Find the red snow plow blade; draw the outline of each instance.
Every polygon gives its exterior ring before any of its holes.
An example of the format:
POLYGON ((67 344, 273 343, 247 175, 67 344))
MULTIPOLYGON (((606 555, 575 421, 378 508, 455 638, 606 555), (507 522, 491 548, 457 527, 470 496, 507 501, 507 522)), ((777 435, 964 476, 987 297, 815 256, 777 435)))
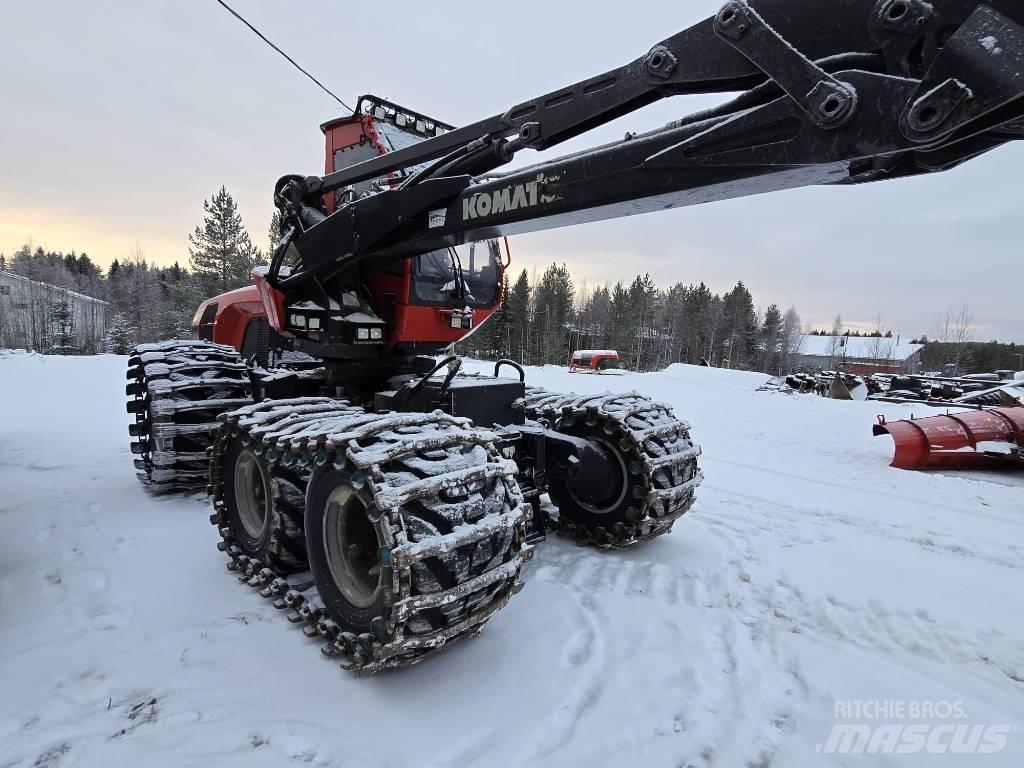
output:
POLYGON ((1024 469, 1024 408, 998 407, 984 410, 907 420, 889 423, 881 415, 873 430, 875 436, 890 434, 894 440, 895 452, 891 467, 914 470, 943 468, 950 469, 1015 468, 1024 469))

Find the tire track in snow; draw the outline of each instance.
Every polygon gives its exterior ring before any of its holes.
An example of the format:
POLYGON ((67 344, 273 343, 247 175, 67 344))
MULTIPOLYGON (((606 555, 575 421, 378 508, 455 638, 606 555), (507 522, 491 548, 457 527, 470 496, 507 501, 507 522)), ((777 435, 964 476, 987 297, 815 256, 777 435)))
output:
MULTIPOLYGON (((772 583, 760 583, 745 578, 747 590, 751 595, 751 609, 765 621, 777 623, 788 632, 809 634, 838 645, 885 653, 900 651, 941 664, 982 664, 993 668, 1017 684, 1024 675, 1024 650, 1014 639, 991 627, 975 627, 971 630, 957 622, 939 620, 923 609, 904 609, 887 606, 881 600, 845 601, 830 594, 817 598, 806 598, 798 585, 783 576, 777 576, 772 583)), ((756 560, 756 546, 749 535, 752 530, 771 536, 772 541, 789 540, 803 543, 823 541, 804 535, 799 524, 810 522, 827 528, 829 521, 849 526, 869 535, 878 536, 938 553, 978 559, 1003 567, 1018 568, 1018 564, 1009 560, 964 551, 944 551, 929 540, 890 533, 874 522, 830 515, 820 510, 781 505, 765 498, 710 486, 706 489, 729 498, 717 500, 718 509, 701 519, 711 533, 738 546, 748 561, 756 560), (738 499, 756 504, 744 504, 730 499, 738 499)))
MULTIPOLYGON (((894 500, 927 510, 940 510, 960 515, 964 513, 964 508, 938 502, 932 497, 927 499, 893 493, 890 488, 879 490, 861 485, 848 484, 823 479, 819 476, 808 476, 766 468, 747 463, 712 457, 705 454, 701 460, 703 465, 709 462, 722 464, 745 470, 796 481, 800 484, 810 484, 828 487, 860 496, 868 496, 878 499, 882 499, 884 504, 891 505, 894 500)), ((1019 525, 1024 521, 1019 517, 1010 517, 972 510, 971 514, 997 522, 1012 525, 1019 525)), ((715 488, 705 482, 701 488, 705 490, 715 488)))
MULTIPOLYGON (((608 617, 592 590, 582 586, 600 579, 599 566, 588 572, 588 564, 595 561, 580 563, 575 575, 581 583, 578 588, 568 590, 574 599, 576 608, 570 618, 577 629, 563 648, 561 665, 573 669, 573 683, 555 710, 525 743, 527 760, 535 760, 551 756, 571 740, 583 716, 598 705, 604 693, 609 667, 608 639, 604 629, 608 623, 608 617)), ((535 572, 534 577, 544 578, 535 572)))
MULTIPOLYGON (((795 725, 797 706, 807 690, 799 678, 797 662, 775 642, 778 628, 765 622, 740 594, 742 571, 739 559, 732 560, 726 572, 705 574, 678 564, 608 556, 581 549, 578 554, 566 544, 541 555, 542 566, 531 577, 557 583, 570 593, 600 638, 605 632, 617 597, 641 603, 644 616, 641 625, 631 624, 626 639, 613 630, 605 640, 608 658, 600 662, 619 670, 643 664, 646 650, 672 646, 680 668, 665 667, 655 690, 645 691, 639 681, 636 692, 650 724, 646 732, 624 732, 616 749, 627 753, 644 747, 644 741, 653 736, 677 737, 693 764, 718 762, 725 755, 730 764, 767 764, 795 725), (696 616, 696 623, 680 624, 680 617, 696 616), (737 739, 736 733, 757 734, 755 738, 737 739), (695 635, 700 644, 688 642, 695 635)), ((544 742, 545 748, 533 751, 533 757, 549 756, 572 735, 569 729, 544 742)), ((575 690, 565 701, 581 701, 586 697, 575 690)))
POLYGON ((809 537, 805 532, 808 523, 826 532, 834 529, 836 525, 862 533, 896 542, 906 543, 930 552, 964 558, 981 560, 1005 568, 1016 569, 1022 566, 1020 555, 1021 547, 1008 540, 1001 545, 1005 553, 991 554, 956 543, 942 544, 935 539, 949 538, 959 540, 956 534, 946 531, 887 523, 842 514, 815 507, 802 507, 779 503, 768 497, 744 493, 705 482, 704 490, 754 503, 761 507, 769 507, 772 511, 770 515, 758 512, 753 506, 747 508, 756 515, 756 520, 744 519, 734 526, 717 514, 710 515, 706 522, 712 527, 730 528, 737 535, 752 527, 791 545, 803 543, 819 543, 836 540, 829 532, 809 537))

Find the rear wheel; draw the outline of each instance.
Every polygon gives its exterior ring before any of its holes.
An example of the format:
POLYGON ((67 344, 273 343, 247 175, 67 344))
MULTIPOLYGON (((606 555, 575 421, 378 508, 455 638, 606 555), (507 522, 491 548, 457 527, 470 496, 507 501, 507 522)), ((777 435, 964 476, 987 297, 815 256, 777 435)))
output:
POLYGON ((306 569, 306 550, 302 522, 303 508, 302 479, 278 468, 271 469, 263 457, 257 454, 252 445, 247 445, 238 437, 229 443, 223 459, 224 493, 228 524, 235 542, 244 555, 258 560, 276 572, 284 574, 306 569))
POLYGON ((212 441, 211 431, 216 425, 219 414, 250 402, 246 369, 234 348, 200 341, 181 340, 137 346, 129 357, 127 410, 136 419, 128 428, 133 439, 131 450, 137 457, 134 462, 140 481, 153 493, 204 489, 208 481, 208 460, 206 452, 212 441))
POLYGON ((601 476, 597 477, 582 470, 571 480, 550 480, 549 494, 561 517, 583 526, 584 530, 595 531, 602 529, 607 532, 623 531, 641 518, 641 508, 647 492, 640 473, 630 473, 630 467, 643 459, 635 446, 629 446, 627 450, 610 442, 601 430, 588 429, 582 422, 579 428, 567 428, 560 430, 578 437, 587 438, 604 457, 601 476))
POLYGON ((669 532, 675 521, 692 506, 695 490, 703 479, 696 462, 701 450, 691 442, 688 425, 676 418, 669 407, 635 393, 609 394, 585 396, 556 394, 531 388, 521 405, 528 417, 554 427, 557 431, 587 440, 595 456, 584 455, 576 476, 568 480, 551 479, 547 488, 552 502, 558 507, 558 518, 547 520, 553 528, 583 544, 594 544, 606 548, 624 546, 669 532))
POLYGON ((500 458, 493 433, 474 429, 468 421, 440 413, 369 413, 361 408, 326 398, 300 398, 252 404, 224 415, 214 440, 210 468, 214 513, 210 516, 223 538, 218 547, 230 557, 229 567, 280 609, 290 608, 289 621, 303 624, 306 636, 327 638, 324 654, 341 657, 344 668, 373 671, 414 663, 451 642, 474 635, 521 588, 520 571, 533 552, 524 539, 527 508, 515 478, 515 463, 500 458), (294 528, 277 528, 275 520, 296 523, 304 506, 302 533, 312 577, 279 578, 284 568, 274 558, 295 541, 294 528), (295 474, 296 503, 284 509, 280 487, 295 474))

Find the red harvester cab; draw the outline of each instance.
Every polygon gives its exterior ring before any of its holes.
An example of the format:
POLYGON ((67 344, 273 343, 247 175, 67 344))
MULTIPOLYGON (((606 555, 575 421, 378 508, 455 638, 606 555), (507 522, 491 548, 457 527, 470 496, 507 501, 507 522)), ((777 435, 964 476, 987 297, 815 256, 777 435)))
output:
MULTIPOLYGON (((507 243, 503 260, 499 241, 493 240, 424 254, 363 275, 371 310, 387 324, 368 341, 397 351, 432 354, 469 335, 498 309, 503 292, 503 275, 509 259, 507 243), (453 275, 456 262, 463 276, 464 290, 457 292, 453 275)), ((192 323, 194 337, 235 346, 246 357, 265 354, 271 330, 284 338, 319 340, 311 321, 317 313, 303 298, 295 302, 269 285, 262 270, 254 271, 254 285, 209 299, 200 306, 192 323)), ((322 124, 326 147, 325 170, 327 174, 450 131, 452 127, 373 96, 362 96, 353 115, 322 124)), ((390 187, 384 179, 359 182, 341 193, 324 195, 324 209, 329 215, 342 205, 344 200, 376 193, 390 187)), ((395 184, 405 177, 392 175, 395 184)), ((404 173, 415 173, 415 166, 404 173)))

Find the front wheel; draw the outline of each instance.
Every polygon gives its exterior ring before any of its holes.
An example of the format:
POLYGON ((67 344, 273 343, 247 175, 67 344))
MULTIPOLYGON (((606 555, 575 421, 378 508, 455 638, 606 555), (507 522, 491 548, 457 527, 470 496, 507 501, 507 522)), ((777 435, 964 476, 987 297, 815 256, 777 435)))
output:
POLYGON ((390 565, 383 566, 380 558, 381 550, 394 547, 387 516, 371 512, 374 508, 372 497, 364 485, 359 490, 354 486, 352 474, 328 468, 315 471, 307 489, 306 542, 310 566, 320 594, 331 616, 348 630, 357 633, 368 632, 374 618, 386 616, 383 595, 391 581, 390 565))
POLYGON ((411 664, 451 642, 474 635, 521 588, 520 571, 533 552, 525 540, 526 506, 515 478, 516 465, 498 454, 494 433, 476 429, 468 421, 439 412, 370 414, 358 407, 325 398, 300 398, 280 401, 266 400, 223 415, 216 437, 210 472, 215 511, 211 518, 223 537, 220 547, 252 586, 264 584, 264 597, 277 596, 276 608, 293 607, 290 621, 307 621, 306 634, 329 638, 326 653, 344 655, 343 667, 371 671, 411 664), (282 514, 275 488, 291 473, 300 475, 305 492, 295 509, 304 509, 302 534, 312 579, 272 579, 264 570, 283 570, 267 555, 281 552, 270 545, 294 540, 275 536, 274 520, 295 518, 282 514))

